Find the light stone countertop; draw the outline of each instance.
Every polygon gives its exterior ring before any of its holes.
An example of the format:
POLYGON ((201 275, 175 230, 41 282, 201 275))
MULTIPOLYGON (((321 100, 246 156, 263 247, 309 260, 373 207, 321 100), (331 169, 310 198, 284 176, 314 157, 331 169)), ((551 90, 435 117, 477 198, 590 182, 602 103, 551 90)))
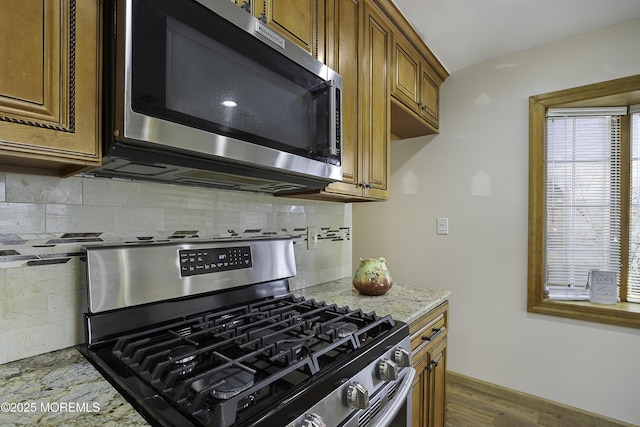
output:
POLYGON ((66 426, 99 426, 103 427, 144 426, 149 425, 119 393, 76 349, 72 347, 19 360, 0 365, 0 426, 28 426, 41 425, 49 427, 66 426))
MULTIPOLYGON (((0 427, 44 425, 48 427, 69 426, 98 426, 102 427, 147 426, 147 422, 138 413, 98 371, 74 348, 72 347, 15 361, 0 365, 0 427)), ((395 283, 386 295, 373 297, 360 295, 351 284, 350 277, 307 288, 293 291, 295 295, 361 310, 367 313, 373 311, 379 316, 392 315, 395 320, 411 323, 448 299, 452 293, 447 291, 395 283)))
POLYGON ((373 311, 379 316, 392 315, 393 319, 409 324, 449 299, 451 295, 451 291, 416 286, 395 282, 385 295, 377 296, 370 296, 362 295, 352 286, 352 278, 348 277, 338 280, 306 288, 292 291, 294 295, 329 303, 334 303, 340 306, 347 306, 353 309, 359 308, 366 313, 373 311))

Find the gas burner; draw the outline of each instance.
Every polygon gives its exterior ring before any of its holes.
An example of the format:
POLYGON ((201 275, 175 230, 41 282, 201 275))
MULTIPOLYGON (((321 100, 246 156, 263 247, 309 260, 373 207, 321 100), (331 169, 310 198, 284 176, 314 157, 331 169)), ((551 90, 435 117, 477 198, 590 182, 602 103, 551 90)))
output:
POLYGON ((297 354, 299 353, 304 345, 309 339, 308 337, 297 339, 287 339, 276 342, 276 346, 279 352, 284 352, 293 350, 297 354))
POLYGON ((199 359, 194 353, 196 350, 196 346, 190 345, 181 345, 172 349, 169 353, 167 357, 170 362, 171 369, 173 373, 182 376, 186 375, 193 371, 196 367, 198 365, 199 359))
POLYGON ((289 319, 291 319, 296 323, 300 323, 304 321, 304 318, 302 317, 300 312, 295 310, 291 310, 287 315, 286 317, 289 319))
POLYGON ((237 315, 231 314, 227 314, 223 316, 216 320, 216 324, 221 326, 225 330, 230 330, 242 325, 243 324, 242 320, 239 320, 237 315))
POLYGON ((349 336, 358 331, 358 326, 352 323, 339 321, 334 323, 330 327, 330 329, 333 329, 338 337, 339 338, 344 338, 349 336))
POLYGON ((238 394, 248 389, 254 385, 254 373, 245 368, 231 366, 218 371, 207 378, 204 378, 193 383, 191 387, 195 392, 199 392, 205 388, 210 387, 209 393, 215 398, 223 400, 229 399, 238 394))
POLYGON ((290 354, 289 359, 299 360, 311 354, 311 352, 308 347, 309 344, 313 338, 313 335, 309 335, 298 338, 292 338, 276 341, 276 351, 281 354, 286 353, 290 354))
POLYGON ((196 359, 196 355, 192 353, 196 352, 196 347, 192 345, 181 345, 172 349, 168 354, 168 358, 172 365, 185 365, 192 362, 196 359))

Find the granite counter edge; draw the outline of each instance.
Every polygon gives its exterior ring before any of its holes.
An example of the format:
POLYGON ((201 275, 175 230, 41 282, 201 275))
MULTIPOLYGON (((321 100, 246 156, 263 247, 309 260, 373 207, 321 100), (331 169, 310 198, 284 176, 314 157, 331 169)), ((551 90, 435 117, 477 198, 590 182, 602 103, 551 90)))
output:
POLYGON ((366 312, 374 311, 378 315, 383 316, 389 314, 396 320, 410 324, 451 298, 451 291, 433 288, 424 287, 401 283, 395 283, 385 295, 379 296, 370 296, 360 295, 351 284, 351 278, 347 277, 313 286, 292 291, 294 295, 329 303, 334 303, 340 306, 348 306, 353 309, 361 309, 366 312))

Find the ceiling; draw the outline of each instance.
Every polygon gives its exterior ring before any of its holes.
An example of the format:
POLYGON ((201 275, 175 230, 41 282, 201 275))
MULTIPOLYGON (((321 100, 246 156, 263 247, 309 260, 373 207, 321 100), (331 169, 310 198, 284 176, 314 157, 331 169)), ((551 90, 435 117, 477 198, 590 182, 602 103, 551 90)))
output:
POLYGON ((640 17, 640 0, 393 0, 448 71, 452 73, 468 66, 580 34, 640 17))

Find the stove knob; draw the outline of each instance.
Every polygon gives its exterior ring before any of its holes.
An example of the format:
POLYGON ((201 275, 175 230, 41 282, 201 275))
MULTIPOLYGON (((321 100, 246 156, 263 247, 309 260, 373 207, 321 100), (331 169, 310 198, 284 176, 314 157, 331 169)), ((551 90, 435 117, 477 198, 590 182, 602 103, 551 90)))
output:
POLYGON ((391 360, 384 358, 379 361, 377 373, 379 379, 385 381, 392 381, 398 379, 398 365, 391 360))
POLYGON ((326 425, 320 416, 314 413, 305 416, 304 420, 299 425, 299 427, 326 427, 326 425))
POLYGON ((346 403, 349 408, 356 409, 367 409, 369 406, 369 399, 368 390, 361 384, 357 382, 353 382, 349 384, 346 390, 346 403))
POLYGON ((411 367, 411 353, 406 350, 402 348, 397 348, 394 353, 394 361, 398 366, 403 367, 411 367))

